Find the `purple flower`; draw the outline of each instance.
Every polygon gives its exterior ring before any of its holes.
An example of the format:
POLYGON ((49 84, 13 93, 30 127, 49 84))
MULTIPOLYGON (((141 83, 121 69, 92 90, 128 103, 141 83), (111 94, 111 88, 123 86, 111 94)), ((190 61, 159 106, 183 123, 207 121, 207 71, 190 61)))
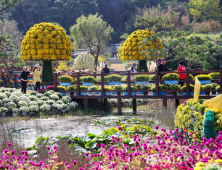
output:
POLYGON ((160 127, 156 126, 155 125, 155 129, 158 129, 160 127))
POLYGON ((85 153, 86 156, 90 155, 88 154, 90 153, 85 153))
POLYGON ((73 164, 76 165, 77 163, 77 161, 73 161, 73 164))
POLYGON ((68 165, 68 162, 63 163, 66 165, 68 165))
POLYGON ((50 147, 47 147, 47 150, 50 150, 50 147))
POLYGON ((117 128, 120 130, 122 130, 122 127, 120 126, 117 128))
POLYGON ((9 143, 8 142, 7 146, 11 146, 13 144, 9 143))

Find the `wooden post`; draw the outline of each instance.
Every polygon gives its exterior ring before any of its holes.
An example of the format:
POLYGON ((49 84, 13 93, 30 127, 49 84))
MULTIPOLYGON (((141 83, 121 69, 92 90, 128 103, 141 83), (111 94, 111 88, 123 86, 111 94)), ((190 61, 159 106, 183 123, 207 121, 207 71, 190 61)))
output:
POLYGON ((220 68, 220 94, 222 94, 222 65, 220 68))
POLYGON ((122 115, 122 107, 121 98, 116 99, 118 100, 117 107, 118 105, 118 115, 122 115))
POLYGON ((155 72, 156 72, 156 80, 155 78, 156 84, 156 95, 159 96, 159 70, 157 68, 155 72))
POLYGON ((128 86, 127 90, 127 94, 130 95, 131 95, 131 83, 130 70, 127 70, 127 88, 128 86))
POLYGON ((101 71, 101 95, 104 96, 105 95, 104 84, 105 84, 104 79, 104 71, 101 71))
POLYGON ((137 111, 136 98, 133 98, 133 114, 136 114, 137 112, 137 111))
POLYGON ((167 99, 163 99, 163 107, 166 108, 167 108, 167 99))
POLYGON ((106 97, 104 100, 104 111, 105 111, 109 110, 107 108, 108 103, 108 99, 106 97))
POLYGON ((57 89, 57 73, 54 73, 54 90, 56 93, 57 89))
POLYGON ((7 84, 6 75, 5 75, 4 79, 4 83, 5 87, 7 87, 6 84, 7 84))
POLYGON ((175 103, 176 109, 179 105, 179 99, 175 99, 175 103))
POLYGON ((77 72, 77 83, 76 81, 77 85, 77 96, 81 95, 80 94, 80 74, 81 73, 77 72))
POLYGON ((16 78, 16 76, 18 75, 14 74, 14 79, 15 89, 17 87, 16 78))
POLYGON ((186 96, 190 96, 190 87, 189 89, 190 81, 189 72, 189 68, 186 68, 186 96))
POLYGON ((96 71, 95 72, 94 70, 93 75, 96 79, 96 71))
POLYGON ((84 107, 85 109, 89 109, 89 99, 85 98, 84 101, 84 107))

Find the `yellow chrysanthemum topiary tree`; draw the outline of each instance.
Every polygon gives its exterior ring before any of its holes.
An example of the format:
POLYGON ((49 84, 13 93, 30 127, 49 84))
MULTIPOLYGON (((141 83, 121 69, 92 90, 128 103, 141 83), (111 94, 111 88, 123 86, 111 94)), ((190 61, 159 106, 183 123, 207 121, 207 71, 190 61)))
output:
POLYGON ((151 49, 149 50, 155 49, 159 50, 164 48, 162 43, 161 42, 159 38, 157 43, 155 43, 151 41, 150 40, 148 44, 146 44, 141 41, 144 37, 145 38, 150 35, 154 35, 154 34, 151 30, 150 32, 147 30, 139 30, 135 31, 130 35, 128 37, 121 48, 122 52, 121 53, 121 58, 123 61, 130 60, 139 60, 139 71, 143 70, 147 71, 148 69, 147 70, 146 60, 152 60, 156 58, 153 56, 147 56, 148 52, 147 49, 151 49))
POLYGON ((53 81, 53 75, 51 63, 52 61, 61 60, 67 60, 67 61, 71 59, 72 51, 72 44, 70 40, 70 37, 68 36, 63 28, 53 24, 44 22, 42 23, 36 24, 32 27, 27 32, 22 42, 22 48, 21 46, 23 59, 25 61, 35 60, 33 61, 43 61, 43 65, 42 82, 46 82, 53 81))

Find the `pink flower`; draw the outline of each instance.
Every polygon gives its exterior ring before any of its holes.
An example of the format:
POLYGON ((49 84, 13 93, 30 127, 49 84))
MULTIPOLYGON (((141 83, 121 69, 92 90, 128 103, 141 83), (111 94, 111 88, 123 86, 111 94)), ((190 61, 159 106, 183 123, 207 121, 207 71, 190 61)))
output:
POLYGON ((122 127, 120 126, 117 128, 120 130, 122 130, 122 127))
POLYGON ((73 164, 76 165, 77 163, 77 161, 73 161, 73 164))
POLYGON ((7 146, 11 146, 13 144, 9 143, 8 142, 7 146))

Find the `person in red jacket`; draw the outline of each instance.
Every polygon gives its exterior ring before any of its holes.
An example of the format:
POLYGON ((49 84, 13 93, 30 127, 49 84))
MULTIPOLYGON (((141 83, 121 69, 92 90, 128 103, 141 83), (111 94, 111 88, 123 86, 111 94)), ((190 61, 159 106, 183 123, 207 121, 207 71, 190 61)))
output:
MULTIPOLYGON (((178 72, 182 71, 186 72, 186 67, 184 66, 182 61, 179 61, 178 65, 179 63, 179 66, 177 70, 178 72)), ((181 88, 183 86, 185 81, 186 75, 186 73, 179 73, 180 77, 178 78, 181 80, 185 80, 182 82, 178 84, 181 84, 181 88)))

